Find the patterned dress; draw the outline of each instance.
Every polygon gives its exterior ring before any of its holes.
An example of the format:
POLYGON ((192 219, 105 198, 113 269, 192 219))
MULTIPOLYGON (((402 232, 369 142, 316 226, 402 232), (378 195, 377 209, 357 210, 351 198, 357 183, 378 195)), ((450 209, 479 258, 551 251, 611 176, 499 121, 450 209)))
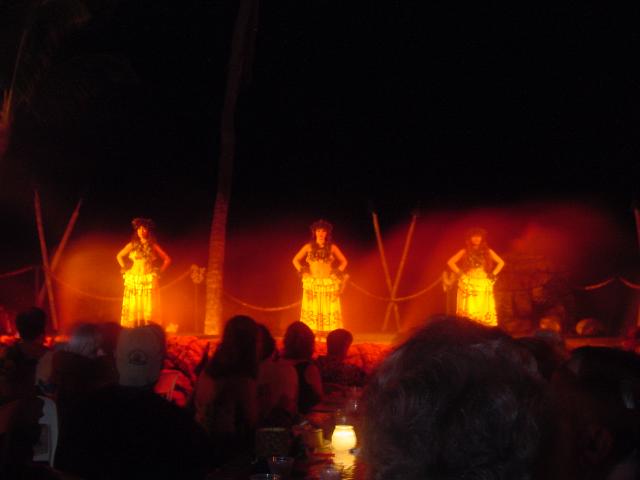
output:
POLYGON ((458 280, 457 301, 457 315, 466 317, 471 319, 486 326, 495 326, 498 324, 493 289, 493 280, 486 278, 475 278, 466 276, 458 280))
POLYGON ((498 326, 494 293, 493 288, 494 284, 494 280, 487 277, 486 272, 490 270, 491 265, 489 263, 488 256, 484 248, 476 251, 467 251, 463 260, 463 269, 465 272, 476 271, 485 272, 484 275, 466 275, 458 279, 457 292, 457 302, 456 315, 463 316, 469 318, 486 326, 498 326))
POLYGON ((152 245, 148 243, 135 243, 134 248, 129 254, 129 258, 132 262, 132 267, 123 274, 124 282, 124 289, 120 324, 124 327, 135 327, 145 325, 152 321, 160 324, 159 313, 158 274, 152 265, 156 258, 152 245))
MULTIPOLYGON (((327 333, 338 328, 342 328, 342 318, 340 298, 342 282, 336 275, 325 277, 315 277, 311 275, 305 275, 302 281, 303 292, 300 321, 308 325, 315 333, 322 332, 327 333)), ((321 262, 330 265, 335 260, 329 245, 322 248, 312 248, 307 255, 306 261, 309 265, 314 262, 321 262)))

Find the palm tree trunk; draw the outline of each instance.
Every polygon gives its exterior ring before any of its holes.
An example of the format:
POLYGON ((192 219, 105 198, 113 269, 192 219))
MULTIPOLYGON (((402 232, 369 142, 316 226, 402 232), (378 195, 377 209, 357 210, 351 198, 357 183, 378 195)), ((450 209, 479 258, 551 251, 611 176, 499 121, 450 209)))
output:
POLYGON ((226 89, 221 119, 220 134, 220 155, 218 165, 218 183, 209 240, 209 256, 206 280, 206 299, 204 333, 208 335, 219 335, 222 330, 223 321, 222 314, 223 280, 227 220, 231 190, 236 137, 235 127, 236 105, 242 80, 250 63, 250 55, 253 50, 251 44, 257 24, 258 0, 241 0, 239 6, 234 28, 228 65, 226 89))

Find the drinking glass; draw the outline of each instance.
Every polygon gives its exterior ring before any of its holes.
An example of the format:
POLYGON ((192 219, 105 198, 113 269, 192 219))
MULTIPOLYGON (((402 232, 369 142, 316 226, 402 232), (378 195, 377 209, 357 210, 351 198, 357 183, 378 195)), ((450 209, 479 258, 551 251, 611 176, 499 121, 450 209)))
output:
POLYGON ((253 474, 249 476, 250 480, 283 480, 281 476, 277 474, 269 473, 260 473, 256 474, 253 474))
POLYGON ((294 457, 282 456, 273 456, 268 458, 268 463, 269 469, 271 473, 279 475, 284 479, 288 478, 291 473, 294 461, 294 457))

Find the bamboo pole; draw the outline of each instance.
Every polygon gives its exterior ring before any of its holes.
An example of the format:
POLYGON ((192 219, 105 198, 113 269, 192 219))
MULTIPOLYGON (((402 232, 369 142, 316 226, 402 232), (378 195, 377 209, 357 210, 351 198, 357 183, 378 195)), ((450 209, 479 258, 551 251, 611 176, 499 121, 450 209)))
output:
MULTIPOLYGON (((56 269, 63 251, 67 244, 68 240, 77 220, 82 203, 82 199, 78 201, 78 202, 71 216, 59 245, 56 249, 50 266, 52 273, 56 269)), ((46 291, 46 286, 41 286, 37 299, 37 305, 42 305, 46 291)))
POLYGON ((382 328, 383 331, 387 329, 389 317, 393 311, 397 328, 400 329, 400 316, 398 306, 395 299, 397 290, 404 267, 412 236, 414 231, 417 215, 414 213, 412 219, 403 250, 400 264, 397 272, 394 281, 392 282, 382 241, 377 214, 372 212, 373 221, 376 238, 386 282, 390 295, 390 299, 386 309, 385 315, 382 328))
MULTIPOLYGON (((381 236, 379 223, 377 214, 372 210, 372 217, 374 229, 376 235, 376 239, 385 278, 385 279, 389 293, 391 294, 393 288, 385 252, 381 236)), ((382 330, 384 331, 386 327, 390 311, 394 304, 392 297, 390 301, 387 305, 382 330)))
POLYGON ((49 314, 54 330, 58 330, 58 325, 51 277, 51 273, 49 263, 42 218, 40 199, 38 191, 34 190, 34 203, 39 240, 44 271, 45 283, 48 295, 50 312, 49 314))
POLYGON ((385 277, 386 282, 390 293, 392 289, 392 284, 385 253, 380 232, 378 217, 376 213, 372 212, 373 223, 376 236, 377 244, 385 277))
POLYGON ((414 233, 417 216, 414 212, 406 237, 401 260, 395 278, 391 294, 392 303, 389 304, 383 325, 383 332, 388 327, 388 319, 391 309, 391 305, 393 305, 396 323, 396 327, 400 329, 400 317, 397 302, 395 302, 397 291, 406 261, 411 241, 414 233))

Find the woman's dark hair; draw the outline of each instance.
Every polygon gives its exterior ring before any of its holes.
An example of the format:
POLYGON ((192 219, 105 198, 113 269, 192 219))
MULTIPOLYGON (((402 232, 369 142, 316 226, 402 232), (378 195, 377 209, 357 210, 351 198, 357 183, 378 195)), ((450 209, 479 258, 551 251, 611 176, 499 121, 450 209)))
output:
POLYGON ((345 356, 353 340, 353 336, 347 329, 335 329, 328 334, 326 340, 327 351, 328 355, 340 357, 345 356))
POLYGON ((488 272, 492 269, 493 260, 489 252, 489 247, 487 241, 487 231, 482 228, 476 227, 468 230, 465 234, 465 248, 466 252, 461 261, 461 266, 464 271, 474 268, 482 267, 488 272), (480 245, 473 245, 470 240, 475 236, 480 236, 482 239, 480 245))
POLYGON ((472 237, 477 236, 478 236, 482 237, 483 243, 486 243, 488 233, 486 229, 479 227, 475 227, 468 229, 465 233, 465 239, 468 246, 472 237))
POLYGON ((139 217, 137 217, 132 220, 131 224, 133 229, 136 230, 140 227, 144 227, 151 231, 155 229, 155 224, 152 219, 139 217))
POLYGON ((515 339, 517 343, 527 349, 535 359, 538 371, 545 380, 550 381, 555 370, 560 367, 567 358, 569 354, 564 350, 562 350, 550 341, 544 338, 533 336, 528 336, 515 339))
POLYGON ((140 243, 137 231, 139 227, 144 227, 148 230, 148 235, 149 243, 156 243, 155 232, 155 224, 152 219, 138 217, 133 219, 131 223, 133 231, 132 234, 132 243, 135 245, 140 243))
POLYGON ((114 356, 116 348, 119 335, 123 328, 120 323, 112 321, 102 323, 97 324, 102 336, 102 349, 104 353, 110 356, 114 356))
POLYGON ((25 341, 32 341, 45 333, 46 321, 46 313, 41 309, 37 307, 33 307, 17 314, 15 322, 17 330, 21 338, 25 341))
POLYGON ((258 326, 260 332, 261 352, 261 356, 260 360, 262 361, 273 356, 276 351, 276 343, 269 329, 263 324, 259 323, 258 326))
POLYGON ((315 344, 315 336, 312 330, 307 325, 300 321, 297 321, 290 324, 287 329, 284 336, 284 358, 298 360, 302 359, 306 360, 310 360, 313 355, 315 344))
POLYGON ((205 369, 206 373, 213 378, 222 378, 232 376, 242 376, 256 378, 258 369, 257 346, 259 331, 257 323, 250 317, 243 315, 238 315, 229 319, 225 326, 222 339, 209 363, 205 369))
POLYGON ((316 230, 321 229, 325 230, 327 233, 325 244, 327 245, 331 244, 332 240, 332 232, 333 228, 332 224, 325 220, 321 219, 316 221, 310 225, 310 230, 311 242, 312 246, 316 244, 316 239, 315 234, 316 230))
POLYGON ((572 426, 572 434, 577 442, 585 442, 579 448, 591 451, 594 440, 594 429, 607 432, 610 439, 607 446, 598 447, 599 454, 585 464, 586 469, 597 469, 618 464, 636 454, 640 441, 640 357, 635 352, 623 350, 617 347, 597 346, 581 346, 572 350, 567 361, 556 370, 551 383, 555 396, 560 399, 559 406, 563 421, 572 426))

